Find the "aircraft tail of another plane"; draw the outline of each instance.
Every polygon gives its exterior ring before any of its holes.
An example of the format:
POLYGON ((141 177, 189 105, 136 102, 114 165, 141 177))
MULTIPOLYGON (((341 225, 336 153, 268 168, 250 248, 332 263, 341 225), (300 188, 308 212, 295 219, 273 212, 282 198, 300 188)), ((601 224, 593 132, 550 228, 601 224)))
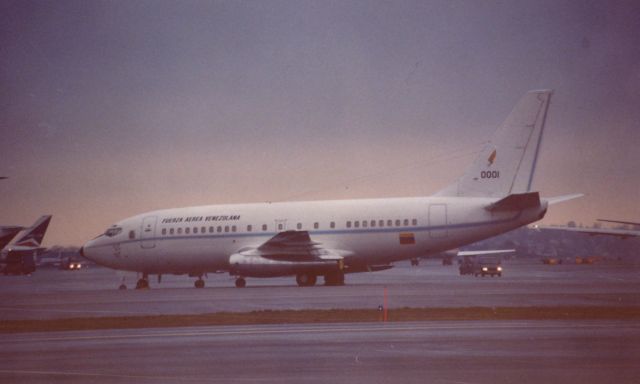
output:
POLYGON ((528 92, 523 96, 474 162, 462 177, 458 181, 435 194, 441 196, 480 197, 503 197, 513 194, 521 194, 530 192, 542 137, 552 90, 534 90, 528 92))
POLYGON ((0 250, 4 249, 5 246, 10 243, 13 238, 23 229, 23 227, 17 226, 2 226, 4 227, 0 227, 0 250))
POLYGON ((27 247, 38 248, 41 244, 49 224, 52 217, 51 215, 45 215, 41 217, 19 237, 16 240, 12 245, 12 248, 20 248, 27 247))

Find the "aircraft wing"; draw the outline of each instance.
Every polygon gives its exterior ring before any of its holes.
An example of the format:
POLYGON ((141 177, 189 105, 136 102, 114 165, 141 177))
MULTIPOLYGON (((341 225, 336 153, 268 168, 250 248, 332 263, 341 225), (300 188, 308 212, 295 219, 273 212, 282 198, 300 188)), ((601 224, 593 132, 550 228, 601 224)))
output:
POLYGON ((277 234, 254 250, 249 251, 248 253, 240 252, 242 254, 258 255, 267 259, 282 261, 301 261, 318 261, 341 260, 344 258, 334 251, 323 248, 319 243, 312 241, 307 231, 285 231, 277 234))
POLYGON ((515 253, 516 249, 505 249, 503 250, 491 250, 459 251, 457 252, 457 256, 470 256, 489 255, 502 254, 511 253, 515 253))
POLYGON ((581 228, 577 227, 555 226, 534 226, 534 229, 543 230, 560 230, 572 232, 577 232, 592 235, 592 236, 599 235, 603 235, 614 236, 619 237, 624 239, 630 237, 640 237, 640 231, 636 230, 617 229, 597 228, 581 228))

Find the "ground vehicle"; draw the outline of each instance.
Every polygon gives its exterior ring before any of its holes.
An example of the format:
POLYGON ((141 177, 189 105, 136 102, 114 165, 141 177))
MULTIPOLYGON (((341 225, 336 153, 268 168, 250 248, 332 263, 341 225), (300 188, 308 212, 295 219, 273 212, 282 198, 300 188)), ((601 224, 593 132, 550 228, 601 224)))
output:
POLYGON ((2 271, 6 275, 27 275, 33 273, 36 269, 34 258, 32 254, 21 252, 13 252, 15 253, 10 253, 6 256, 5 263, 6 264, 2 271))
POLYGON ((463 275, 472 274, 474 270, 474 261, 471 257, 467 256, 465 256, 463 260, 460 263, 459 267, 459 271, 460 275, 463 275))
POLYGON ((484 257, 476 260, 473 266, 473 272, 474 276, 480 275, 483 277, 489 275, 492 277, 496 275, 501 278, 502 272, 502 268, 500 259, 493 257, 484 257))

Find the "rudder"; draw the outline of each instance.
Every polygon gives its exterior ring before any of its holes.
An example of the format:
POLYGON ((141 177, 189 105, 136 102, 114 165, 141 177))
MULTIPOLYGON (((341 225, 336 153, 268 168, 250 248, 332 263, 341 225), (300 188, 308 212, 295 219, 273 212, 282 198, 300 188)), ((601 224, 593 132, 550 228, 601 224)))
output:
POLYGON ((552 90, 534 90, 528 92, 523 96, 471 166, 458 181, 437 193, 440 196, 481 197, 502 197, 516 193, 524 193, 530 191, 545 123, 552 90))

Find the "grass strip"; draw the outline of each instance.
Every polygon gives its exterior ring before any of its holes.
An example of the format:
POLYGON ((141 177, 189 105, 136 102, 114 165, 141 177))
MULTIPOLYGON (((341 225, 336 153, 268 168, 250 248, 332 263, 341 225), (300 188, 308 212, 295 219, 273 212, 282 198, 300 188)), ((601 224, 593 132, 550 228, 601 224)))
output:
MULTIPOLYGON (((248 312, 225 312, 189 315, 165 315, 72 318, 45 320, 12 320, 0 322, 0 333, 39 332, 110 329, 175 327, 229 325, 304 323, 319 323, 380 322, 383 314, 378 310, 360 309, 329 309, 327 310, 267 310, 248 312)), ((596 306, 563 306, 561 307, 470 307, 416 308, 396 308, 388 310, 388 321, 393 322, 423 321, 500 320, 600 320, 605 319, 640 320, 640 306, 620 307, 596 306)))

